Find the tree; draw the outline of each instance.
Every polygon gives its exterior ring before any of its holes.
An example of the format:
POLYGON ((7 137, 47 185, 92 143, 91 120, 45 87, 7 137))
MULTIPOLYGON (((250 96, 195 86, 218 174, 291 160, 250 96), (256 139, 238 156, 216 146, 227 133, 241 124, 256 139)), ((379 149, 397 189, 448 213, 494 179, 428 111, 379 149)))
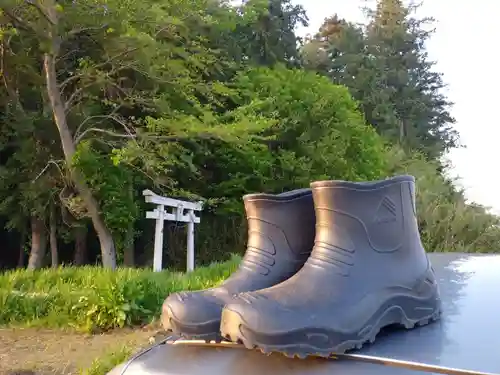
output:
POLYGON ((306 185, 313 179, 339 179, 354 180, 379 178, 384 172, 384 149, 383 142, 373 129, 365 123, 356 103, 352 98, 346 87, 332 85, 328 78, 300 69, 288 69, 281 64, 272 69, 264 68, 253 68, 243 72, 238 76, 235 83, 240 93, 240 106, 238 111, 271 118, 277 124, 265 132, 271 137, 270 150, 274 153, 278 166, 274 171, 274 179, 282 182, 282 190, 306 185))
POLYGON ((452 127, 455 121, 449 113, 450 102, 444 97, 442 90, 445 86, 442 79, 442 74, 432 71, 435 63, 428 60, 428 55, 425 49, 425 44, 434 30, 425 30, 426 25, 432 22, 432 18, 418 19, 412 15, 418 7, 413 5, 405 7, 401 0, 379 0, 375 11, 368 11, 370 21, 367 27, 367 39, 368 53, 373 56, 379 67, 384 67, 382 79, 384 84, 384 89, 394 104, 395 132, 392 137, 398 139, 405 147, 420 150, 432 157, 438 157, 451 148, 457 146, 458 134, 452 127))
MULTIPOLYGON (((147 187, 167 196, 205 201, 203 218, 196 230, 199 262, 227 259, 228 253, 242 249, 246 231, 241 195, 258 191, 277 192, 306 186, 315 179, 373 180, 390 174, 409 172, 419 178, 419 221, 428 249, 489 247, 498 241, 498 218, 486 215, 484 208, 468 204, 463 196, 443 174, 446 168, 435 159, 456 141, 446 99, 441 94, 442 80, 425 53, 425 43, 431 31, 398 1, 379 1, 366 26, 355 24, 334 15, 302 46, 294 28, 307 20, 303 9, 287 0, 249 0, 238 6, 224 0, 165 1, 105 0, 2 0, 0 19, 0 221, 8 231, 0 231, 0 238, 6 245, 0 259, 0 267, 26 264, 25 245, 31 238, 29 269, 69 262, 79 265, 102 259, 107 266, 149 264, 152 223, 144 218, 147 207, 140 192, 147 187), (94 240, 93 225, 100 232, 101 246, 94 240)), ((168 265, 183 267, 184 235, 169 239, 168 265)), ((180 229, 174 225, 165 227, 167 236, 180 229)))
POLYGON ((27 1, 21 7, 15 4, 3 4, 2 9, 9 19, 14 27, 27 32, 38 39, 43 61, 43 73, 47 89, 46 93, 51 107, 55 123, 57 127, 65 160, 73 182, 81 195, 90 214, 95 229, 98 234, 101 246, 103 264, 108 267, 116 267, 116 256, 112 237, 102 218, 99 206, 89 187, 78 170, 72 167, 72 159, 76 152, 76 145, 67 120, 67 110, 70 103, 64 100, 60 84, 59 85, 56 63, 61 51, 61 46, 68 37, 62 33, 64 24, 61 24, 61 14, 63 10, 62 6, 54 1, 49 0, 44 2, 32 1, 27 1))
POLYGON ((379 133, 400 144, 407 150, 412 149, 420 150, 432 158, 438 158, 446 151, 457 145, 458 135, 452 127, 454 120, 449 112, 450 103, 444 96, 442 92, 444 85, 441 74, 433 71, 434 63, 428 60, 425 43, 433 32, 423 29, 430 19, 419 20, 412 16, 415 7, 405 8, 400 0, 379 0, 375 11, 367 10, 370 22, 366 25, 355 25, 344 20, 335 15, 326 19, 319 31, 303 50, 304 62, 309 68, 318 70, 331 78, 333 82, 347 86, 354 97, 359 100, 367 121, 375 127, 379 133))
MULTIPOLYGON (((195 30, 188 29, 188 24, 198 23, 201 29, 208 17, 200 11, 207 5, 203 0, 188 7, 181 1, 163 5, 152 2, 146 5, 133 2, 57 3, 52 0, 43 1, 33 0, 19 4, 15 2, 2 4, 2 10, 16 31, 36 41, 39 52, 33 56, 43 62, 43 75, 46 85, 46 102, 50 106, 71 180, 99 238, 103 265, 110 267, 116 267, 116 254, 113 234, 106 219, 113 216, 103 212, 110 191, 129 191, 130 187, 123 187, 120 179, 85 174, 82 162, 89 167, 89 157, 105 158, 115 164, 126 163, 165 186, 170 186, 165 172, 178 162, 172 152, 179 147, 175 143, 192 142, 195 138, 228 137, 236 142, 267 123, 254 119, 251 127, 248 119, 232 124, 223 123, 210 111, 220 105, 216 97, 226 95, 224 86, 215 82, 202 83, 208 72, 218 69, 217 53, 206 46, 203 37, 195 30)), ((124 222, 122 215, 121 226, 131 229, 130 222, 124 222)))
POLYGON ((298 66, 300 62, 297 46, 302 41, 294 32, 299 25, 308 26, 308 19, 302 6, 292 4, 291 0, 247 0, 238 8, 238 12, 241 16, 235 29, 237 42, 241 49, 241 60, 260 65, 271 66, 277 63, 284 63, 290 66, 298 66))
MULTIPOLYGON (((6 227, 9 231, 17 229, 23 239, 29 225, 31 228, 31 251, 28 263, 28 268, 38 268, 42 266, 46 249, 46 222, 49 206, 64 180, 59 168, 60 150, 59 143, 54 144, 54 133, 51 124, 51 119, 40 93, 44 83, 36 67, 39 61, 30 51, 36 47, 36 40, 32 35, 20 34, 4 16, 0 21, 0 74, 3 91, 0 97, 1 114, 0 151, 2 161, 0 171, 2 182, 0 189, 1 202, 0 210, 7 218, 6 227)), ((20 259, 24 256, 24 240, 22 241, 20 259)))

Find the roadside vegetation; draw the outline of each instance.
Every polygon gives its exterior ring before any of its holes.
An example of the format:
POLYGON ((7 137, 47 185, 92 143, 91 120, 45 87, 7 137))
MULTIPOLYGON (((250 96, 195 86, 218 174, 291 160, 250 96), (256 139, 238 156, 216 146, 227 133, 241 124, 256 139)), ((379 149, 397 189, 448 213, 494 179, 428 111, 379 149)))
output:
MULTIPOLYGON (((428 251, 496 252, 500 241, 500 220, 486 208, 466 200, 464 193, 447 176, 446 152, 460 145, 459 135, 453 127, 452 105, 443 93, 445 82, 426 54, 425 43, 432 34, 432 19, 420 19, 399 0, 379 0, 374 8, 366 10, 366 24, 358 25, 332 14, 314 34, 299 39, 295 29, 308 23, 304 9, 288 0, 250 0, 237 4, 221 0, 107 1, 1 0, 0 5, 0 225, 0 325, 2 329, 0 351, 12 354, 12 362, 0 361, 0 375, 5 363, 17 367, 15 356, 27 350, 26 338, 38 337, 38 330, 54 329, 54 337, 76 331, 75 342, 91 332, 100 341, 99 333, 154 325, 166 294, 183 289, 193 290, 217 285, 234 270, 245 247, 246 228, 241 195, 261 191, 276 193, 309 185, 310 181, 325 179, 364 180, 380 179, 400 173, 409 173, 417 178, 417 211, 423 243, 428 251), (175 223, 166 224, 164 262, 168 270, 157 274, 151 271, 155 223, 145 218, 144 188, 166 196, 205 201, 200 224, 196 228, 196 271, 187 275, 179 271, 185 268, 185 227, 175 223)), ((107 363, 96 361, 88 374, 103 373, 107 363)), ((57 373, 74 373, 76 364, 69 369, 57 373)), ((113 345, 111 352, 127 353, 113 345)))

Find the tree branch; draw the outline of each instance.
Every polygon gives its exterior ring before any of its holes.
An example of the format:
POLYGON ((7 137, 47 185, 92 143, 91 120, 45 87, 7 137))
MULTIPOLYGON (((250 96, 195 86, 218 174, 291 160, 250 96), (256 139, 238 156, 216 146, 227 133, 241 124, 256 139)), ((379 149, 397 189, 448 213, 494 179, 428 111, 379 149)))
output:
POLYGON ((86 89, 90 87, 95 84, 95 82, 91 82, 90 84, 84 85, 73 92, 68 99, 64 104, 64 109, 66 113, 68 113, 73 103, 82 92, 86 89))
POLYGON ((15 89, 10 86, 10 75, 7 69, 6 65, 6 61, 7 48, 10 48, 9 44, 11 40, 6 40, 3 38, 1 38, 0 43, 0 75, 1 73, 3 83, 7 93, 10 98, 15 104, 17 109, 20 113, 24 115, 24 109, 19 99, 19 97, 15 89))
POLYGON ((41 4, 34 0, 25 0, 25 3, 35 8, 40 15, 48 22, 53 26, 57 25, 56 24, 56 22, 50 18, 48 14, 44 11, 41 5, 41 4))
MULTIPOLYGON (((110 114, 111 115, 92 116, 87 118, 80 124, 75 133, 75 144, 78 144, 85 135, 90 132, 98 132, 105 133, 112 136, 116 137, 132 139, 136 139, 136 135, 132 133, 131 129, 129 127, 125 122, 114 116, 110 114), (109 119, 122 126, 127 134, 114 133, 114 132, 97 128, 90 128, 84 131, 78 135, 79 132, 83 125, 92 118, 109 119)), ((119 109, 118 108, 112 112, 114 113, 119 109)))
MULTIPOLYGON (((128 50, 122 52, 109 58, 103 62, 95 65, 94 64, 93 69, 98 69, 103 67, 111 63, 117 59, 135 51, 136 51, 140 48, 136 47, 138 48, 132 48, 128 50)), ((70 77, 65 80, 59 84, 60 89, 63 90, 68 84, 85 76, 85 74, 81 73, 83 74, 77 74, 70 77)), ((130 66, 122 66, 122 67, 112 70, 113 74, 123 69, 125 69, 129 67, 130 66)), ((111 74, 111 71, 110 73, 107 74, 111 74)))
MULTIPOLYGON (((130 133, 124 134, 120 133, 116 133, 112 131, 98 128, 88 128, 77 138, 76 142, 81 141, 85 134, 92 132, 97 132, 101 133, 106 134, 113 137, 127 139, 136 139, 140 138, 154 140, 172 142, 190 141, 193 142, 193 139, 188 139, 187 137, 177 136, 167 136, 147 135, 143 135, 130 133)), ((218 138, 212 134, 208 133, 204 133, 202 134, 198 134, 194 137, 190 137, 200 140, 206 140, 218 138)))
POLYGON ((113 132, 108 130, 97 128, 89 128, 82 132, 81 134, 75 141, 75 143, 79 143, 84 136, 88 133, 92 132, 96 132, 103 133, 109 135, 113 137, 123 138, 130 139, 134 139, 138 136, 134 134, 122 134, 113 132))
POLYGON ((56 161, 52 160, 49 160, 47 164, 38 174, 32 181, 32 183, 36 182, 44 173, 52 164, 56 166, 56 167, 59 171, 62 177, 64 178, 64 174, 60 167, 59 166, 56 161))
MULTIPOLYGON (((75 140, 79 135, 80 131, 87 122, 93 119, 100 119, 104 120, 105 119, 109 119, 111 115, 111 117, 120 110, 121 106, 120 105, 113 109, 113 110, 110 114, 106 115, 101 115, 89 116, 82 121, 79 125, 75 132, 74 139, 75 140)), ((129 131, 128 127, 127 126, 126 129, 128 133, 129 131)))
POLYGON ((70 37, 85 32, 95 31, 99 31, 104 29, 108 27, 107 23, 103 25, 98 27, 87 27, 70 30, 67 35, 70 37))
POLYGON ((36 29, 29 23, 16 16, 12 11, 7 9, 3 7, 0 7, 3 11, 6 16, 10 19, 14 26, 21 29, 26 31, 30 31, 36 34, 37 35, 39 35, 36 29))
MULTIPOLYGON (((73 54, 74 54, 79 51, 77 49, 74 49, 70 50, 63 55, 59 55, 56 60, 56 63, 58 63, 67 59, 73 54)), ((58 76, 62 74, 60 73, 64 73, 64 71, 62 72, 58 72, 58 76)))

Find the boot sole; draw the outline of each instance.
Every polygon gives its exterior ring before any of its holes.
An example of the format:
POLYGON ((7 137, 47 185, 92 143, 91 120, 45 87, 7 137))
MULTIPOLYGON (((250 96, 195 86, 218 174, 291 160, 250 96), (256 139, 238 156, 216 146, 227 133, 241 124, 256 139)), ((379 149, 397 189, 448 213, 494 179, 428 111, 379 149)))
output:
POLYGON ((249 329, 241 315, 234 311, 223 309, 221 324, 221 334, 224 339, 244 345, 248 349, 258 349, 265 354, 270 354, 274 352, 280 352, 286 356, 304 358, 308 356, 330 357, 335 354, 343 354, 347 351, 354 349, 361 349, 365 344, 374 342, 381 329, 388 326, 400 325, 406 329, 412 329, 418 326, 423 326, 439 319, 441 315, 441 309, 440 300, 436 299, 423 304, 421 300, 412 300, 408 297, 405 304, 386 304, 360 329, 356 332, 348 333, 343 333, 330 329, 310 327, 278 334, 268 334, 254 331, 249 329), (408 317, 408 312, 403 308, 405 305, 412 309, 412 315, 420 315, 408 317), (418 303, 421 307, 416 306, 418 303))
POLYGON ((187 339, 194 340, 204 340, 207 342, 214 341, 218 343, 224 340, 220 334, 220 319, 199 324, 186 324, 174 318, 169 310, 167 314, 163 313, 161 319, 163 327, 166 332, 170 332, 187 339))

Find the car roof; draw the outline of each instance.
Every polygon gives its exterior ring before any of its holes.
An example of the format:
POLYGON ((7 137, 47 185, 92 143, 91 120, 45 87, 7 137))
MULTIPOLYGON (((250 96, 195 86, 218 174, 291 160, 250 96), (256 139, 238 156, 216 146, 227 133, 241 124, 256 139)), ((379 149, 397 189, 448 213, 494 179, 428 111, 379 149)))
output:
POLYGON ((352 354, 381 359, 387 366, 349 360, 326 360, 317 358, 291 359, 278 354, 266 356, 257 351, 187 345, 164 344, 154 347, 130 361, 125 366, 120 366, 109 374, 164 375, 319 375, 325 374, 360 375, 422 375, 421 370, 390 366, 399 361, 408 361, 456 369, 455 374, 480 372, 500 374, 500 255, 481 255, 449 253, 431 253, 430 258, 438 278, 443 306, 443 315, 441 321, 411 330, 393 330, 378 337, 374 343, 352 354))

